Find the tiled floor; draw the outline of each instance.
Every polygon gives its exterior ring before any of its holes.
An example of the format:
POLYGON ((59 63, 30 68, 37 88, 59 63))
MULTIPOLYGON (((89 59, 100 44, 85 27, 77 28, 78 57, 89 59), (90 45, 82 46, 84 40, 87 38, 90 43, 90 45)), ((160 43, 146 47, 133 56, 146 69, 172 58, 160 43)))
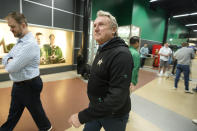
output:
MULTIPOLYGON (((131 94, 132 105, 132 109, 126 131, 197 131, 197 125, 194 125, 191 121, 192 118, 197 118, 197 93, 192 94, 188 94, 184 93, 184 87, 182 79, 179 83, 179 88, 176 90, 172 90, 173 85, 174 83, 173 78, 166 79, 165 77, 157 77, 155 72, 150 72, 145 69, 141 69, 139 76, 139 83, 136 90, 131 94)), ((79 111, 84 108, 88 106, 88 99, 86 93, 86 81, 80 79, 82 78, 73 71, 67 72, 42 76, 44 83, 44 87, 41 96, 44 108, 48 116, 54 127, 55 131, 82 131, 83 127, 76 129, 68 124, 67 120, 71 114, 79 111)), ((0 125, 6 120, 8 113, 9 106, 10 102, 10 96, 11 86, 12 82, 0 82, 0 125)), ((36 131, 37 128, 32 119, 28 111, 26 109, 21 118, 14 131, 36 131)), ((197 67, 197 60, 195 60, 192 65, 192 82, 190 82, 190 87, 195 87, 196 84, 197 74, 195 67, 197 67)))

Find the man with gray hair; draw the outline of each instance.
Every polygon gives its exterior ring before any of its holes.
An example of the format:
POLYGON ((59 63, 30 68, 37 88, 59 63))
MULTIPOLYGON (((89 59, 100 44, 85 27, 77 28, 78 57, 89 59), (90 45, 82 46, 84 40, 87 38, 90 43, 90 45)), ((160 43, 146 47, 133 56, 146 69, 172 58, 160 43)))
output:
POLYGON ((80 125, 85 123, 84 131, 99 131, 102 127, 108 131, 125 131, 127 122, 128 121, 129 113, 131 109, 130 92, 130 87, 131 77, 133 66, 133 60, 130 52, 128 47, 123 40, 119 37, 117 37, 117 31, 118 25, 115 18, 108 12, 98 11, 96 20, 94 22, 94 39, 99 43, 99 48, 96 56, 92 65, 92 67, 89 81, 88 82, 87 92, 90 102, 88 108, 85 109, 73 115, 69 119, 69 123, 75 127, 79 127, 80 125))

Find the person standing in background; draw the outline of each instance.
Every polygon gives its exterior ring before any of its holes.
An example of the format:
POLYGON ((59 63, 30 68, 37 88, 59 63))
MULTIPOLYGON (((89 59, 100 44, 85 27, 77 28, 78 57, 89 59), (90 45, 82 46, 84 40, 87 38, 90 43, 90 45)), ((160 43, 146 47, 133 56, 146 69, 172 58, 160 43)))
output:
POLYGON ((190 69, 191 59, 193 59, 195 55, 194 56, 194 52, 193 49, 189 48, 188 47, 188 43, 182 43, 182 48, 176 51, 174 55, 175 59, 177 59, 176 74, 175 82, 174 85, 174 89, 177 89, 178 88, 178 84, 180 77, 180 76, 183 71, 184 75, 184 79, 185 89, 185 93, 193 93, 193 92, 189 90, 189 77, 190 69))
POLYGON ((140 67, 143 68, 144 64, 148 54, 149 54, 148 44, 144 44, 144 45, 140 50, 140 67))
POLYGON ((138 36, 134 36, 130 38, 130 45, 129 49, 131 53, 133 59, 134 65, 134 67, 132 71, 132 76, 131 83, 130 87, 133 88, 135 87, 138 82, 138 74, 140 66, 140 55, 138 51, 137 50, 139 47, 139 38, 138 36))
POLYGON ((127 122, 129 117, 129 113, 131 109, 130 90, 129 85, 130 87, 131 76, 133 67, 133 63, 131 54, 125 42, 119 37, 117 37, 117 33, 118 25, 114 16, 113 16, 108 12, 102 11, 98 11, 96 20, 94 22, 94 39, 98 42, 99 46, 96 56, 92 65, 90 77, 88 82, 87 91, 88 96, 90 101, 88 108, 83 110, 78 113, 72 115, 69 119, 69 123, 77 128, 82 124, 86 123, 83 131, 99 131, 103 127, 107 131, 125 131, 127 122))
POLYGON ((52 128, 51 124, 46 115, 42 106, 40 98, 40 94, 42 90, 43 86, 42 81, 40 77, 39 65, 40 61, 40 49, 32 33, 28 29, 27 21, 24 15, 17 12, 13 12, 8 14, 6 18, 9 27, 15 37, 19 38, 17 43, 5 57, 4 56, 2 62, 6 70, 9 74, 10 78, 14 83, 13 84, 11 95, 11 103, 8 118, 6 122, 0 127, 0 131, 12 131, 16 125, 20 118, 23 112, 25 107, 27 108, 34 120, 36 124, 40 131, 50 131, 52 128))
POLYGON ((44 49, 42 44, 42 40, 43 36, 41 32, 37 32, 35 36, 35 37, 40 48, 40 64, 42 65, 47 64, 46 55, 46 53, 44 49))
POLYGON ((169 63, 168 64, 169 57, 172 53, 172 50, 168 47, 168 43, 165 43, 163 47, 159 50, 160 59, 160 63, 159 67, 158 76, 162 76, 164 73, 166 77, 167 76, 169 75, 167 74, 165 74, 167 68, 169 63))

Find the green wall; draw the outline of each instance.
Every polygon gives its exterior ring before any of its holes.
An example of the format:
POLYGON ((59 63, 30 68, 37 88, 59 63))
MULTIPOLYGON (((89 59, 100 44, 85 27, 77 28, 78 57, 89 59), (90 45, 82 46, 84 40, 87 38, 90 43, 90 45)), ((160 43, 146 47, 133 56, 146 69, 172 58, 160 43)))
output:
POLYGON ((167 40, 170 44, 181 45, 182 42, 186 42, 188 40, 186 39, 181 39, 177 38, 179 37, 179 34, 184 33, 188 33, 188 29, 183 25, 179 24, 176 20, 172 19, 171 19, 169 23, 168 30, 167 40), (171 41, 169 40, 172 39, 171 41))
POLYGON ((163 40, 165 25, 165 13, 160 10, 157 9, 156 11, 151 10, 149 6, 149 1, 145 0, 135 0, 134 2, 132 18, 132 24, 141 28, 141 37, 142 39, 151 40, 155 41, 162 42, 163 40))
MULTIPOLYGON (((163 41, 165 26, 165 12, 160 9, 158 9, 154 10, 150 9, 149 0, 92 0, 92 20, 95 20, 97 11, 102 10, 110 12, 113 16, 115 16, 119 25, 119 26, 128 25, 132 24, 141 28, 141 38, 147 40, 156 41, 160 43, 164 42, 163 41)), ((170 38, 174 40, 169 42, 175 44, 179 44, 182 42, 187 40, 185 39, 178 39, 179 34, 184 32, 188 30, 182 25, 177 22, 173 21, 170 21, 169 23, 167 39, 168 43, 170 38)))
POLYGON ((95 20, 97 11, 102 10, 110 12, 115 18, 116 16, 117 21, 120 27, 121 26, 126 25, 130 25, 131 21, 132 12, 132 8, 133 0, 92 0, 92 20, 95 20))

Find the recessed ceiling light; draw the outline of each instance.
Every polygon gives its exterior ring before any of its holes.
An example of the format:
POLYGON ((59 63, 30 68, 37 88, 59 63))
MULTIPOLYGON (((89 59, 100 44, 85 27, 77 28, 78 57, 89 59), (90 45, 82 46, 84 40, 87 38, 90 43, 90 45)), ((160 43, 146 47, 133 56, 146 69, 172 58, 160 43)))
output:
POLYGON ((178 15, 173 16, 173 18, 184 17, 186 16, 197 15, 197 12, 193 12, 195 13, 186 14, 178 15))
POLYGON ((197 24, 186 24, 188 25, 184 25, 187 26, 197 26, 197 24))
POLYGON ((155 2, 159 0, 157 0, 150 0, 150 2, 155 2))

